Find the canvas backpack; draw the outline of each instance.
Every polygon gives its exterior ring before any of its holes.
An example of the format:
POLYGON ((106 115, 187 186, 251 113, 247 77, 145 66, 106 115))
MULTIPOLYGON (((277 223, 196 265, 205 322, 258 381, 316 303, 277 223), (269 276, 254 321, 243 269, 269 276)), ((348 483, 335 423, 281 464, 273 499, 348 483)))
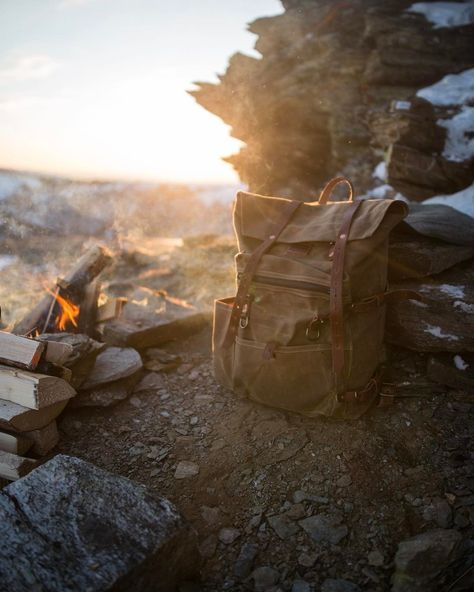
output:
POLYGON ((220 383, 260 403, 312 416, 320 414, 348 418, 358 417, 379 398, 380 384, 379 368, 382 357, 386 303, 390 300, 421 297, 416 293, 408 290, 387 291, 388 232, 408 214, 405 202, 386 199, 353 200, 353 185, 343 176, 329 181, 318 201, 304 202, 275 197, 267 197, 241 191, 237 193, 233 216, 239 251, 235 258, 237 277, 237 292, 235 297, 215 301, 213 333, 213 355, 215 376, 220 383), (328 201, 338 183, 345 183, 349 188, 349 201, 328 201))

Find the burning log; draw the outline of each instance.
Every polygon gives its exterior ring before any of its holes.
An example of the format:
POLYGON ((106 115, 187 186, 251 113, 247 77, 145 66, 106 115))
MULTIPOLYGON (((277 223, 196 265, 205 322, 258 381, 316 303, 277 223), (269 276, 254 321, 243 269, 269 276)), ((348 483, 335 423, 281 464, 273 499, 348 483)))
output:
POLYGON ((0 365, 0 398, 32 409, 41 409, 59 401, 65 400, 74 396, 77 392, 67 382, 60 378, 42 374, 13 369, 11 367, 0 365))
MULTIPOLYGON (((111 261, 112 255, 106 248, 96 245, 87 251, 68 274, 63 278, 58 278, 55 289, 49 291, 30 313, 15 325, 13 332, 18 335, 26 335, 36 333, 54 332, 58 330, 63 331, 70 326, 77 327, 82 320, 79 315, 82 302, 89 299, 88 286, 111 261)), ((91 311, 86 305, 87 312, 91 311)))

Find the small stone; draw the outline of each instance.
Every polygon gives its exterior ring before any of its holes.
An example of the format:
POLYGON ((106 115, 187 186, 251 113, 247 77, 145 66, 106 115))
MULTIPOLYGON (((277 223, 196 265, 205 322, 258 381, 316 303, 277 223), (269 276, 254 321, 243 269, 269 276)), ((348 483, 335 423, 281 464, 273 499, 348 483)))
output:
POLYGON ((215 553, 217 546, 217 540, 216 536, 211 534, 199 545, 199 550, 203 558, 209 559, 213 557, 215 553))
POLYGON ((140 408, 142 406, 142 402, 141 399, 136 396, 132 396, 129 400, 130 404, 136 408, 140 408))
POLYGON ((227 527, 220 529, 218 537, 221 542, 226 545, 232 544, 240 536, 240 532, 238 529, 227 527))
POLYGON ((297 533, 299 529, 297 525, 291 521, 289 517, 285 514, 281 514, 267 518, 268 522, 273 529, 280 538, 284 540, 297 533))
POLYGON ((320 514, 321 515, 312 516, 299 521, 299 524, 315 542, 319 543, 324 541, 336 545, 348 534, 348 526, 341 524, 341 518, 337 516, 320 514))
POLYGON ((380 567, 383 566, 384 562, 384 557, 382 553, 378 550, 372 550, 368 555, 368 559, 369 565, 376 567, 380 567))
POLYGON ((188 378, 191 381, 195 381, 200 376, 200 372, 196 370, 194 370, 189 373, 188 378))
POLYGON ((196 476, 199 472, 199 465, 193 462, 189 461, 180 461, 177 466, 175 471, 174 478, 179 479, 188 478, 196 476))
POLYGON ((217 526, 220 521, 220 512, 219 508, 215 507, 201 506, 201 515, 205 522, 210 526, 217 526))
POLYGON ((337 486, 342 488, 350 486, 352 483, 352 479, 350 475, 349 474, 345 474, 339 478, 336 482, 337 486))
POLYGON ((302 553, 298 558, 298 564, 304 567, 309 568, 313 567, 316 562, 318 555, 317 553, 302 553))
POLYGON ((303 518, 306 516, 306 512, 304 507, 301 503, 299 504, 295 504, 290 507, 286 512, 286 516, 292 520, 298 520, 303 518))
POLYGON ((264 592, 270 587, 275 585, 279 580, 279 572, 275 569, 268 566, 259 567, 252 572, 251 577, 253 579, 255 592, 264 592))
POLYGON ((194 417, 191 417, 190 421, 190 425, 194 425, 193 426, 197 424, 199 420, 197 416, 192 416, 194 417))
POLYGON ((292 585, 291 592, 310 592, 311 590, 310 584, 303 580, 295 580, 292 585))
POLYGON ((246 543, 242 545, 238 558, 235 563, 234 568, 234 575, 241 580, 245 579, 250 575, 253 565, 253 564, 258 552, 258 546, 254 544, 246 543))
POLYGON ((452 524, 452 510, 449 504, 446 500, 438 499, 428 506, 426 506, 423 512, 423 518, 428 521, 432 521, 436 523, 440 528, 450 528, 452 524))
POLYGON ((322 505, 325 505, 329 503, 329 501, 327 497, 320 496, 309 493, 301 490, 296 490, 293 495, 293 500, 296 505, 304 501, 307 501, 322 505))
POLYGON ((327 578, 323 583, 321 587, 321 592, 361 592, 361 589, 355 584, 347 580, 343 579, 335 579, 327 578))

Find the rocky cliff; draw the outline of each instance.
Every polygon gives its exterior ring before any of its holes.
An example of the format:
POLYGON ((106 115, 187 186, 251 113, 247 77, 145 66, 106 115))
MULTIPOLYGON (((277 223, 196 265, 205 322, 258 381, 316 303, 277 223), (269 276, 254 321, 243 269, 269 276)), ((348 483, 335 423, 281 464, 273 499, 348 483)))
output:
POLYGON ((385 159, 383 181, 410 200, 420 200, 436 195, 459 192, 473 183, 474 76, 474 4, 470 2, 428 2, 415 4, 405 0, 356 0, 349 2, 335 2, 331 0, 281 0, 286 12, 277 16, 260 18, 249 25, 249 30, 257 35, 256 47, 262 57, 258 59, 237 53, 230 58, 229 66, 217 85, 200 81, 191 93, 202 106, 222 118, 232 129, 232 135, 246 143, 239 153, 226 158, 252 191, 268 194, 292 195, 307 200, 316 195, 324 181, 338 173, 346 174, 355 181, 360 193, 374 188, 373 169, 385 159), (448 98, 447 89, 454 86, 459 90, 448 98))

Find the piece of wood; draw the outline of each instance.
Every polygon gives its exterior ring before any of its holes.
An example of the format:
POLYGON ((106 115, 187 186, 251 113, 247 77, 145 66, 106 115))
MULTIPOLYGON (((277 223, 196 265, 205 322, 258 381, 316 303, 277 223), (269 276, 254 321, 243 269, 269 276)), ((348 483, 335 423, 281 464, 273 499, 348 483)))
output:
POLYGON ((0 331, 0 362, 6 364, 30 370, 34 370, 39 362, 42 353, 45 348, 44 344, 31 339, 12 334, 4 331, 0 331))
POLYGON ((437 352, 474 352, 474 264, 470 264, 457 266, 432 278, 414 279, 391 284, 390 289, 410 289, 422 293, 425 302, 406 300, 390 304, 387 308, 386 338, 388 342, 418 351, 437 352))
POLYGON ((100 282, 96 279, 86 286, 80 305, 80 312, 78 320, 77 332, 92 335, 95 330, 95 326, 98 306, 98 299, 100 294, 101 286, 100 282))
POLYGON ((111 345, 129 346, 141 349, 165 343, 174 339, 181 338, 199 331, 209 320, 209 316, 199 312, 193 307, 185 302, 171 297, 163 291, 156 291, 142 287, 137 289, 124 306, 121 318, 107 322, 104 326, 104 340, 111 345))
POLYGON ((58 443, 60 439, 56 421, 53 421, 42 428, 26 432, 22 435, 32 444, 31 453, 41 456, 48 454, 58 443))
POLYGON ((43 428, 59 416, 66 406, 69 400, 64 400, 38 410, 33 410, 9 401, 0 400, 0 428, 20 432, 26 432, 43 428))
POLYGON ((102 323, 120 317, 123 308, 128 299, 123 297, 119 297, 117 298, 113 298, 109 300, 102 305, 98 307, 96 317, 96 323, 102 323))
POLYGON ((409 238, 405 240, 398 236, 389 246, 389 281, 411 278, 418 278, 438 274, 450 268, 459 263, 470 259, 474 253, 474 249, 470 247, 450 244, 425 237, 417 239, 409 238))
POLYGON ((42 342, 46 347, 42 357, 44 361, 62 366, 70 359, 73 354, 74 349, 72 345, 68 343, 59 342, 47 340, 42 342))
POLYGON ((32 446, 33 442, 21 435, 4 432, 0 430, 0 451, 7 452, 14 454, 22 455, 28 451, 32 446))
POLYGON ((3 478, 12 481, 19 479, 29 473, 38 464, 35 460, 18 456, 14 454, 0 450, 0 478, 3 478))
POLYGON ((50 376, 42 374, 29 372, 22 370, 0 365, 0 398, 32 409, 41 409, 59 401, 68 399, 74 396, 76 392, 72 386, 60 378, 50 376))
MULTIPOLYGON (((78 261, 69 273, 63 278, 58 278, 56 286, 52 288, 53 294, 59 287, 58 294, 79 305, 84 297, 87 286, 110 263, 112 256, 109 250, 104 247, 96 245, 87 251, 78 261)), ((47 293, 31 311, 15 325, 12 332, 18 335, 26 335, 36 331, 42 333, 56 331, 55 320, 60 310, 59 304, 55 302, 52 294, 47 293)))

